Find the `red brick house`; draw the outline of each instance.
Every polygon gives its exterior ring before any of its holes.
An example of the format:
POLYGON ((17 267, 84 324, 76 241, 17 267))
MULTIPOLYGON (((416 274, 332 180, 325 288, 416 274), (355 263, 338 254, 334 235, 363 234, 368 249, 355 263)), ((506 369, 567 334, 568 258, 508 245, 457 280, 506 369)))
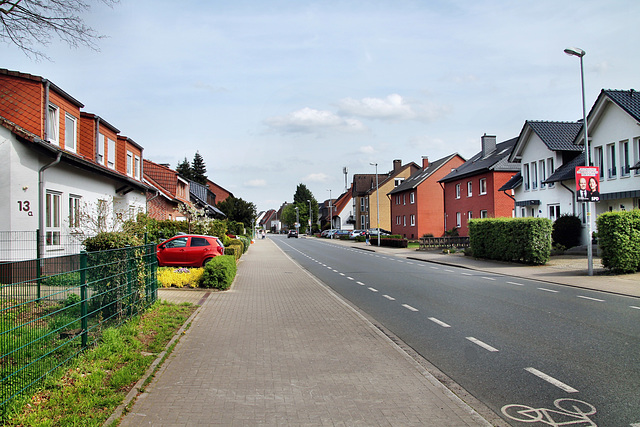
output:
POLYGON ((468 220, 472 218, 501 217, 509 217, 513 216, 514 200, 510 190, 507 194, 498 190, 520 171, 520 164, 509 162, 509 157, 518 139, 515 138, 496 144, 496 137, 484 134, 481 139, 482 147, 481 151, 439 181, 444 187, 445 230, 456 228, 460 236, 468 236, 468 220))
POLYGON ((405 180, 388 194, 391 201, 391 215, 392 221, 391 230, 393 234, 398 234, 410 239, 416 239, 426 234, 437 236, 443 235, 445 230, 444 211, 444 193, 439 180, 464 163, 466 159, 455 153, 430 163, 427 157, 423 157, 422 164, 422 169, 405 180))
POLYGON ((159 164, 153 162, 146 159, 144 161, 144 181, 157 191, 147 193, 147 215, 158 220, 186 220, 183 214, 178 211, 181 204, 190 205, 190 197, 189 182, 185 179, 180 177, 177 171, 170 169, 167 165, 159 164))

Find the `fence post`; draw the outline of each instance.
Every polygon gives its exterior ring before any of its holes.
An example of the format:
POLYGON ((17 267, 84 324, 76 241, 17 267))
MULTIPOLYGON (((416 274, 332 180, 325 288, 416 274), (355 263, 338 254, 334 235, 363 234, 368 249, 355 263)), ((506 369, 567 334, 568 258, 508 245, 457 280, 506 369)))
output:
POLYGON ((40 301, 41 297, 41 252, 41 239, 42 237, 40 229, 36 229, 36 272, 37 294, 37 301, 40 301))
POLYGON ((87 254, 85 250, 80 253, 80 272, 81 280, 80 278, 81 288, 81 321, 82 335, 81 340, 82 348, 86 348, 88 344, 88 321, 87 317, 88 309, 88 297, 86 272, 87 268, 87 254))
POLYGON ((128 247, 125 249, 126 253, 126 266, 127 272, 126 276, 127 280, 127 298, 124 300, 127 301, 127 318, 131 318, 132 314, 132 307, 134 302, 134 298, 132 294, 133 268, 134 265, 133 258, 130 253, 135 249, 128 247))

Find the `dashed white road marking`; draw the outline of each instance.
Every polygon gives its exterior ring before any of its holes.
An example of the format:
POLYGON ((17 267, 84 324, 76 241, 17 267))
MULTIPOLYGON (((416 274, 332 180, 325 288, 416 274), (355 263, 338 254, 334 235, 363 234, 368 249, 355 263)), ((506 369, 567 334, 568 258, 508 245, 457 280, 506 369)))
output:
POLYGON ((383 297, 391 301, 395 301, 395 298, 385 294, 384 296, 383 294, 383 297))
POLYGON ((574 388, 536 369, 531 367, 524 369, 533 374, 555 386, 569 393, 576 393, 579 391, 574 388))
POLYGON ((430 266, 431 269, 440 269, 438 267, 430 266))
POLYGON ((428 319, 437 324, 443 327, 447 328, 452 327, 446 323, 441 321, 438 319, 433 317, 429 317, 428 319))
POLYGON ((358 285, 365 286, 365 284, 359 281, 356 282, 358 285))
POLYGON ((343 273, 338 273, 342 276, 345 276, 345 274, 343 273))
POLYGON ((514 282, 509 281, 509 282, 506 283, 518 286, 523 286, 525 285, 520 283, 514 282))
POLYGON ((454 273, 454 271, 449 269, 445 269, 444 271, 447 272, 454 273))
POLYGON ((472 276, 472 274, 470 273, 463 272, 460 274, 467 276, 472 276))
POLYGON ((554 290, 553 290, 545 288, 539 288, 541 287, 537 288, 538 289, 546 292, 557 293, 560 291, 554 290))
POLYGON ((576 296, 579 298, 580 298, 593 301, 600 302, 605 302, 605 300, 595 298, 586 296, 578 295, 576 296))
POLYGON ((378 290, 374 288, 370 287, 368 287, 369 290, 373 292, 378 292, 378 290))
POLYGON ((349 276, 347 276, 347 279, 352 281, 355 280, 355 279, 349 276))
POLYGON ((490 280, 494 281, 497 279, 490 277, 482 276, 480 277, 486 280, 490 280))
POLYGON ((466 337, 466 339, 475 344, 483 348, 488 351, 493 352, 498 352, 499 350, 473 337, 466 337))
MULTIPOLYGON (((640 307, 633 306, 629 306, 631 307, 629 308, 636 309, 640 310, 640 307)), ((640 423, 638 426, 640 427, 640 423)))
POLYGON ((409 310, 414 312, 418 312, 419 310, 407 304, 402 304, 403 307, 409 310))

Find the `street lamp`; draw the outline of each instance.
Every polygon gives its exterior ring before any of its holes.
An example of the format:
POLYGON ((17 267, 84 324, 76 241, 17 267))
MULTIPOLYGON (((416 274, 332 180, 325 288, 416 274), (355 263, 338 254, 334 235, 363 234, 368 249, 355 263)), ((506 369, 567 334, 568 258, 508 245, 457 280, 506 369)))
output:
MULTIPOLYGON (((332 208, 332 202, 331 189, 328 189, 330 195, 329 204, 329 208, 330 212, 329 214, 330 230, 334 229, 333 228, 332 208)), ((330 238, 333 239, 333 233, 331 233, 330 238)))
POLYGON ((295 207, 296 215, 296 222, 295 227, 296 225, 296 234, 299 235, 299 210, 298 206, 295 207))
POLYGON ((380 219, 379 200, 379 196, 378 192, 379 188, 378 173, 378 168, 377 170, 378 164, 376 163, 370 163, 370 165, 375 166, 376 182, 376 191, 377 213, 377 238, 378 248, 380 245, 380 229, 379 225, 380 219))
POLYGON ((312 217, 311 204, 311 200, 307 200, 307 201, 309 204, 309 217, 308 221, 309 231, 309 235, 313 234, 312 233, 312 217))
MULTIPOLYGON (((588 137, 588 130, 586 113, 585 98, 584 72, 583 69, 583 58, 586 53, 584 50, 575 47, 563 49, 567 55, 579 57, 580 61, 582 96, 583 125, 584 135, 585 166, 590 166, 590 153, 588 137)), ((591 201, 586 201, 588 230, 587 252, 588 258, 588 275, 592 277, 593 273, 592 235, 591 212, 591 201)))

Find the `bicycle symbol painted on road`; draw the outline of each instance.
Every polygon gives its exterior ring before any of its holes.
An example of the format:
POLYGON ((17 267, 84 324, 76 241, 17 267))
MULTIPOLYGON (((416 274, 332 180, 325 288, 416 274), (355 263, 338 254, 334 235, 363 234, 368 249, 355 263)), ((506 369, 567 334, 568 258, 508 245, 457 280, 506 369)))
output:
POLYGON ((529 406, 517 404, 512 404, 506 405, 501 408, 501 412, 507 417, 513 420, 525 423, 540 423, 552 426, 560 426, 575 425, 590 426, 597 427, 596 423, 591 420, 588 416, 596 413, 596 408, 592 405, 583 401, 566 398, 554 400, 554 406, 558 409, 538 408, 533 408, 529 406))

